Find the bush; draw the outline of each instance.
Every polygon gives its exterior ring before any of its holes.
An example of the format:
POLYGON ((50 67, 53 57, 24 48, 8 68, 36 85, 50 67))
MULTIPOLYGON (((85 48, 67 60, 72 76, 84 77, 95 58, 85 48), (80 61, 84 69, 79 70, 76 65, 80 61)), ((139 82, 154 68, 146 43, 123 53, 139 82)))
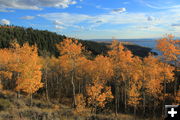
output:
POLYGON ((4 110, 10 107, 11 105, 10 101, 9 101, 5 99, 0 98, 0 110, 4 110))

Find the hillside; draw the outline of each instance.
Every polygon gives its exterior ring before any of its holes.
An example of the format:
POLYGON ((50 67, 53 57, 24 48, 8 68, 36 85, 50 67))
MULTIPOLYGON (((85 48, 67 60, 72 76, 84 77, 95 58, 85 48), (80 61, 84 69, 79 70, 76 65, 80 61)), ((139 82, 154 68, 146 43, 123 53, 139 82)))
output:
MULTIPOLYGON (((0 26, 0 48, 4 48, 9 47, 9 43, 14 40, 18 40, 16 41, 21 45, 27 42, 31 45, 37 44, 39 55, 53 55, 57 57, 59 54, 59 53, 55 45, 56 44, 63 41, 64 38, 68 38, 64 35, 60 35, 56 33, 47 31, 48 30, 38 30, 31 28, 26 28, 15 26, 0 26)), ((85 45, 86 50, 91 51, 93 55, 106 54, 106 53, 108 49, 107 44, 102 42, 100 43, 94 41, 80 40, 79 40, 83 45, 84 47, 85 45)), ((143 57, 148 55, 148 54, 151 50, 152 49, 136 45, 132 45, 126 44, 125 47, 126 47, 133 52, 134 55, 137 55, 143 57)))
MULTIPOLYGON (((122 113, 117 115, 110 113, 105 113, 97 114, 91 113, 89 109, 86 109, 81 113, 76 112, 73 108, 70 107, 70 105, 57 103, 59 102, 55 100, 54 101, 53 103, 48 102, 45 100, 41 98, 36 95, 36 97, 33 101, 31 106, 30 103, 30 99, 27 97, 23 95, 22 95, 18 98, 17 98, 15 93, 7 91, 2 92, 4 93, 0 92, 0 120, 133 120, 135 119, 135 116, 130 114, 124 114, 122 113)), ((141 117, 136 117, 139 120, 150 120, 147 118, 145 119, 141 117)), ((157 120, 161 118, 157 118, 153 120, 157 120)))

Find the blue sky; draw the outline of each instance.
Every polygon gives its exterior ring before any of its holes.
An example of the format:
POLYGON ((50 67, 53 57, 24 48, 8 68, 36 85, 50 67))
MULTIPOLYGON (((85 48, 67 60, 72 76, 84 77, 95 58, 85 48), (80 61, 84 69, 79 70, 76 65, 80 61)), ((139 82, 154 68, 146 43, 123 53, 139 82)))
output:
POLYGON ((10 24, 27 27, 32 27, 36 29, 47 30, 63 34, 70 37, 74 37, 82 39, 101 39, 105 38, 108 39, 115 38, 119 39, 144 38, 157 38, 161 37, 166 34, 172 34, 176 36, 176 37, 180 37, 180 0, 0 0, 0 24, 10 24))

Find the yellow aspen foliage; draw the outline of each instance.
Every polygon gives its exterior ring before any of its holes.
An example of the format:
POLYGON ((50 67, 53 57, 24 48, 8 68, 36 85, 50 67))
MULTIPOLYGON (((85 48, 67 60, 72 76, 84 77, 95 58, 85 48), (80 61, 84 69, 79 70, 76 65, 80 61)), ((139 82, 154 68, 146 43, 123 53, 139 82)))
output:
POLYGON ((84 78, 82 77, 85 76, 90 75, 92 71, 91 67, 92 63, 91 65, 92 61, 89 60, 84 57, 80 57, 77 59, 76 70, 76 74, 77 74, 76 78, 80 79, 84 78))
POLYGON ((112 100, 114 98, 111 91, 111 87, 106 86, 101 80, 100 82, 98 76, 97 79, 93 80, 93 83, 92 84, 87 86, 86 89, 88 97, 88 105, 91 106, 96 109, 96 107, 101 107, 101 108, 105 107, 105 106, 107 102, 112 100))
POLYGON ((60 56, 61 54, 60 58, 59 56, 60 66, 66 75, 70 75, 71 79, 72 88, 73 96, 74 107, 76 107, 77 103, 76 105, 76 96, 75 98, 76 90, 75 82, 78 72, 78 68, 83 59, 84 55, 83 56, 84 47, 82 46, 83 45, 77 42, 79 41, 75 40, 74 41, 72 40, 73 39, 67 38, 62 41, 64 42, 60 42, 60 43, 56 45, 59 51, 60 51, 60 56))
POLYGON ((127 99, 129 83, 130 74, 130 68, 132 68, 132 65, 131 67, 133 60, 133 54, 127 49, 121 43, 116 40, 114 42, 113 40, 111 47, 110 45, 111 50, 108 53, 109 56, 113 65, 113 70, 114 76, 112 80, 113 80, 115 87, 115 109, 117 114, 118 104, 118 100, 120 96, 120 95, 124 98, 123 103, 124 101, 125 108, 126 110, 127 104, 127 99), (120 86, 121 85, 123 86, 120 86))
POLYGON ((110 79, 113 75, 113 66, 111 60, 110 61, 109 57, 107 57, 100 55, 101 56, 97 56, 93 62, 94 66, 93 73, 93 79, 95 79, 98 75, 99 79, 103 80, 107 80, 106 81, 110 79))
POLYGON ((138 57, 134 57, 132 60, 134 61, 131 63, 131 67, 129 67, 129 73, 128 73, 130 78, 131 78, 129 82, 129 86, 130 86, 128 90, 128 103, 129 105, 135 107, 136 109, 136 106, 140 104, 140 100, 142 99, 141 96, 142 98, 141 94, 141 90, 143 86, 144 82, 143 84, 142 78, 143 78, 142 70, 141 66, 142 68, 142 60, 138 57))
POLYGON ((128 72, 129 76, 133 79, 131 80, 134 81, 142 80, 143 76, 143 69, 142 68, 143 62, 139 57, 135 56, 132 60, 131 66, 129 68, 129 74, 128 72))
POLYGON ((22 90, 24 92, 29 93, 27 94, 32 94, 37 91, 37 90, 43 86, 42 82, 41 81, 41 70, 42 66, 40 62, 40 59, 38 55, 37 48, 36 46, 28 46, 30 45, 26 43, 21 47, 17 47, 17 51, 16 52, 16 47, 14 52, 18 55, 19 55, 17 63, 18 64, 16 69, 19 73, 20 71, 20 75, 17 80, 16 83, 17 84, 16 89, 17 91, 22 90))
POLYGON ((6 66, 9 62, 12 56, 10 53, 11 52, 7 49, 0 49, 0 55, 1 53, 0 60, 1 70, 4 66, 5 68, 5 64, 6 66))
POLYGON ((140 103, 141 97, 139 96, 141 96, 140 92, 140 88, 139 90, 137 86, 136 85, 136 84, 132 84, 132 85, 129 91, 129 95, 128 104, 135 107, 136 106, 140 103))
MULTIPOLYGON (((0 76, 1 74, 4 78, 11 79, 12 77, 12 72, 6 71, 0 71, 0 76)), ((1 78, 2 78, 2 77, 1 76, 1 78)))
POLYGON ((174 67, 170 66, 169 64, 160 62, 158 59, 151 55, 147 56, 149 57, 144 58, 145 67, 145 71, 146 71, 148 72, 145 72, 146 77, 146 81, 147 85, 146 83, 147 87, 146 85, 147 91, 148 93, 155 98, 156 98, 160 99, 163 94, 162 94, 163 92, 162 91, 165 86, 163 86, 164 81, 165 83, 172 82, 174 79, 174 72, 173 74, 174 67), (151 71, 152 72, 149 72, 147 71, 151 71))
POLYGON ((125 47, 121 44, 123 43, 119 43, 119 42, 115 40, 115 41, 112 42, 111 48, 112 50, 108 52, 109 56, 112 58, 113 58, 114 61, 122 61, 127 62, 132 61, 133 54, 132 54, 130 50, 125 49, 125 47))
POLYGON ((163 86, 162 87, 163 79, 161 76, 161 69, 159 67, 159 63, 158 59, 150 55, 148 57, 144 58, 145 68, 146 71, 152 71, 148 73, 149 72, 144 73, 146 74, 147 91, 150 95, 156 97, 154 98, 158 98, 161 94, 162 96, 162 92, 163 86))
POLYGON ((84 49, 85 48, 81 45, 83 44, 78 43, 78 41, 77 40, 73 41, 72 39, 66 38, 68 39, 64 39, 64 41, 56 45, 58 49, 60 52, 61 56, 59 58, 61 62, 60 61, 60 65, 64 70, 65 72, 69 72, 76 68, 76 66, 80 63, 78 62, 82 62, 79 60, 84 58, 80 58, 83 56, 82 53, 84 49))
POLYGON ((173 72, 175 69, 175 67, 170 65, 171 64, 164 63, 160 63, 159 67, 161 70, 161 77, 164 77, 165 78, 167 82, 173 82, 174 80, 174 72, 173 72))
POLYGON ((41 60, 40 58, 42 64, 42 68, 48 71, 51 71, 49 70, 53 69, 53 71, 59 72, 60 71, 59 68, 60 70, 59 60, 53 56, 51 57, 44 57, 46 58, 42 57, 41 56, 41 60))
POLYGON ((160 52, 161 50, 163 57, 162 55, 163 59, 165 59, 167 61, 176 61, 178 58, 180 54, 180 51, 179 40, 174 40, 174 36, 170 35, 167 35, 167 37, 165 37, 159 40, 157 40, 157 44, 156 47, 160 52))
POLYGON ((10 50, 6 49, 0 49, 0 82, 1 90, 3 88, 2 81, 6 80, 7 79, 11 79, 12 77, 12 71, 13 71, 10 67, 10 65, 13 61, 14 58, 12 52, 10 50))
POLYGON ((40 59, 38 55, 37 48, 36 46, 32 46, 30 47, 27 43, 25 44, 21 47, 15 42, 11 44, 11 48, 7 49, 1 49, 0 52, 1 55, 0 60, 0 65, 1 75, 3 72, 3 75, 9 78, 11 78, 12 74, 12 72, 14 72, 18 73, 16 84, 17 85, 16 88, 17 91, 21 90, 29 94, 31 94, 38 90, 38 89, 42 87, 41 78, 41 71, 40 59))
POLYGON ((113 41, 111 47, 112 50, 108 52, 108 54, 110 57, 113 65, 113 69, 116 75, 116 76, 121 75, 122 77, 126 75, 123 74, 127 74, 128 70, 131 66, 130 64, 133 62, 133 55, 130 50, 125 49, 123 45, 117 41, 113 41))
POLYGON ((76 73, 77 76, 73 76, 73 77, 77 77, 81 75, 79 74, 84 74, 85 68, 86 68, 85 65, 87 65, 88 60, 85 58, 83 54, 84 48, 82 45, 83 44, 78 43, 78 41, 76 40, 73 41, 72 39, 68 38, 66 39, 64 39, 64 41, 56 45, 61 55, 59 58, 59 65, 60 67, 66 75, 70 75, 70 72, 72 72, 76 73))
POLYGON ((68 39, 64 39, 64 41, 57 45, 58 50, 60 51, 61 55, 69 55, 69 57, 74 58, 82 54, 82 50, 85 48, 81 45, 83 44, 78 43, 78 41, 77 40, 73 41, 72 39, 66 38, 68 39))

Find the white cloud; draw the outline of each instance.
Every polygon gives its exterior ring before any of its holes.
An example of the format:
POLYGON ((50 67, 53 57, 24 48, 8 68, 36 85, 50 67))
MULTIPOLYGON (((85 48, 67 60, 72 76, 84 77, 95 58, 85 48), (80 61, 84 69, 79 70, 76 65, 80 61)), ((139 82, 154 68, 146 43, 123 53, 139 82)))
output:
POLYGON ((109 14, 104 14, 95 16, 94 19, 91 20, 91 22, 96 23, 96 21, 103 21, 100 23, 113 24, 131 24, 140 23, 141 20, 141 23, 148 22, 146 21, 147 17, 146 19, 146 14, 142 13, 135 13, 137 14, 133 13, 115 13, 117 14, 111 13, 107 13, 109 14))
POLYGON ((88 25, 97 24, 101 25, 102 24, 150 24, 157 25, 170 24, 180 21, 180 15, 178 15, 180 11, 176 10, 176 13, 174 9, 171 11, 152 13, 115 13, 117 14, 109 13, 92 16, 83 14, 59 13, 51 13, 38 15, 45 18, 49 20, 57 23, 58 22, 62 23, 66 25, 72 25, 77 24, 82 22, 86 22, 88 25))
MULTIPOLYGON (((55 26, 55 28, 60 29, 64 29, 69 27, 79 29, 79 30, 83 30, 84 28, 85 27, 81 26, 75 24, 78 23, 81 21, 81 18, 83 22, 83 19, 86 19, 83 17, 89 17, 84 15, 75 15, 80 18, 76 21, 74 18, 74 21, 70 21, 69 19, 71 18, 69 18, 70 14, 65 13, 59 14, 61 13, 57 13, 57 17, 58 17, 62 18, 60 19, 55 20, 51 19, 53 23, 55 26), (63 17, 61 16, 66 15, 63 17)), ((41 16, 40 14, 39 16, 41 16)), ((73 18, 73 15, 72 16, 73 18)))
POLYGON ((98 9, 106 10, 110 10, 110 8, 106 8, 101 6, 102 5, 96 5, 95 7, 98 9))
POLYGON ((130 4, 130 2, 123 2, 123 4, 130 4))
POLYGON ((156 1, 150 0, 138 0, 139 2, 148 7, 155 9, 167 9, 180 8, 180 3, 177 3, 177 0, 166 1, 162 0, 154 0, 156 1))
POLYGON ((6 19, 1 19, 0 22, 1 24, 10 25, 10 21, 6 19))
POLYGON ((76 4, 76 1, 74 0, 0 0, 0 8, 7 9, 5 8, 18 9, 27 9, 40 10, 44 7, 53 7, 62 8, 66 8, 70 5, 76 4))
POLYGON ((116 12, 121 13, 126 11, 126 8, 117 8, 119 9, 115 9, 111 12, 116 12))
POLYGON ((148 16, 147 19, 147 21, 153 21, 155 18, 152 16, 148 16))
POLYGON ((63 23, 66 25, 73 25, 81 22, 86 21, 92 18, 92 17, 87 15, 81 14, 76 14, 62 13, 49 13, 45 14, 42 14, 37 16, 43 17, 56 23, 58 22, 63 23))
POLYGON ((78 2, 74 1, 70 1, 69 4, 76 4, 78 2))
POLYGON ((82 8, 82 6, 76 6, 76 8, 82 8))
POLYGON ((137 31, 148 31, 155 32, 153 31, 158 32, 163 32, 168 31, 164 29, 164 28, 152 25, 147 25, 145 26, 132 26, 132 29, 137 29, 137 31))
POLYGON ((147 15, 143 13, 119 13, 115 14, 111 13, 106 14, 102 14, 94 16, 87 15, 83 14, 79 14, 61 13, 50 13, 46 14, 37 15, 39 16, 49 20, 55 23, 56 24, 63 23, 65 25, 76 25, 76 24, 84 22, 88 24, 86 25, 99 24, 128 24, 143 23, 147 23, 147 15))
POLYGON ((59 25, 63 25, 63 23, 57 20, 56 20, 52 22, 54 23, 52 24, 59 25))
POLYGON ((36 18, 33 16, 25 16, 20 18, 23 19, 30 20, 36 18))
POLYGON ((178 27, 180 27, 180 23, 175 23, 171 24, 171 26, 178 27))
POLYGON ((175 31, 173 32, 177 33, 180 28, 178 26, 180 22, 180 9, 175 8, 177 9, 160 10, 155 12, 117 12, 115 13, 111 12, 103 14, 95 15, 78 14, 66 13, 53 13, 43 14, 39 15, 39 16, 49 20, 55 24, 55 25, 59 25, 64 27, 65 28, 75 28, 80 29, 85 31, 82 32, 89 31, 101 30, 105 28, 112 27, 111 25, 116 26, 114 29, 117 31, 117 27, 121 28, 122 26, 119 25, 123 25, 122 31, 123 30, 130 33, 133 32, 138 33, 139 30, 139 34, 143 33, 146 31, 153 34, 157 33, 156 35, 165 33, 169 33, 174 29, 175 31), (103 26, 103 27, 100 26, 104 25, 103 26), (176 29, 173 28, 177 27, 176 28, 176 29), (135 27, 130 27, 133 26, 135 27))
POLYGON ((55 25, 55 28, 58 29, 66 29, 64 27, 59 25, 55 25))
POLYGON ((0 12, 14 12, 14 10, 1 9, 0 8, 0 12))

